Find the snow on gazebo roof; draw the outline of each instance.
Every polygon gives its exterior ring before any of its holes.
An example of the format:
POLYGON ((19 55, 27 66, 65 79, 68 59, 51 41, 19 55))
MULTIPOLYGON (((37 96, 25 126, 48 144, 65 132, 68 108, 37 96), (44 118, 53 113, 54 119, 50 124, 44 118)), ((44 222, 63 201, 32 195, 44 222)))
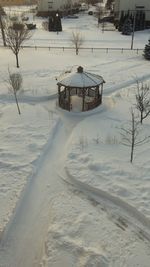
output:
POLYGON ((67 87, 85 88, 90 87, 94 87, 99 85, 105 83, 104 79, 99 75, 98 75, 91 73, 83 71, 83 67, 79 66, 77 69, 77 72, 69 74, 68 76, 58 82, 57 85, 61 85, 67 87))

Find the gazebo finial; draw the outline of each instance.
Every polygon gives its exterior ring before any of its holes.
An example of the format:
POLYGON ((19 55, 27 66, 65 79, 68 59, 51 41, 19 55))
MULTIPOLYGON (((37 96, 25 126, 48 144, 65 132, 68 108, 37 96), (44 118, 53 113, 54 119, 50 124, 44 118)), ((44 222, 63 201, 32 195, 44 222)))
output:
POLYGON ((77 69, 78 74, 79 73, 83 73, 83 67, 81 66, 80 65, 77 69))

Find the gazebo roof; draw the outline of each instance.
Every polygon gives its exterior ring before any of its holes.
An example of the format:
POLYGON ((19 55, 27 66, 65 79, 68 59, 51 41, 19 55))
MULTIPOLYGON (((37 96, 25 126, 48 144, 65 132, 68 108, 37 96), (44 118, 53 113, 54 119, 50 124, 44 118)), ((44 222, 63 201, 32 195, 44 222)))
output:
POLYGON ((81 88, 94 87, 99 85, 105 83, 104 79, 100 76, 95 74, 83 71, 83 69, 80 65, 77 69, 77 72, 71 73, 66 77, 58 82, 57 85, 61 85, 63 86, 73 88, 71 87, 81 88))

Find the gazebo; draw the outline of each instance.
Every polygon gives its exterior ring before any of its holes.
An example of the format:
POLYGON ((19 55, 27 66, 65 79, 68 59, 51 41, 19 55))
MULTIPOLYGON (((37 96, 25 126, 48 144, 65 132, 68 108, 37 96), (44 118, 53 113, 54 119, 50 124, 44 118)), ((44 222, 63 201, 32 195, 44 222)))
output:
POLYGON ((76 72, 72 73, 71 73, 57 83, 58 89, 58 101, 59 107, 69 111, 74 110, 74 106, 78 105, 79 111, 86 111, 94 108, 98 106, 102 103, 103 83, 105 83, 104 79, 101 76, 87 72, 83 71, 83 67, 79 66, 76 72))

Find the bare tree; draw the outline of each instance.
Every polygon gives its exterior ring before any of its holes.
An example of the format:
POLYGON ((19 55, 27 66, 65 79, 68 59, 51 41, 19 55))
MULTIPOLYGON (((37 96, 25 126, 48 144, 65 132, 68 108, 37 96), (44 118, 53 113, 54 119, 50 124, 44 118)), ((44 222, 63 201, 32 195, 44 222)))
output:
POLYGON ((102 0, 87 0, 84 2, 88 4, 89 7, 90 3, 92 5, 94 5, 99 2, 102 2, 102 0))
POLYGON ((48 23, 49 25, 48 21, 43 21, 42 23, 42 27, 45 31, 49 31, 49 28, 48 25, 49 27, 48 23))
POLYGON ((23 80, 22 77, 23 76, 19 73, 11 73, 9 69, 8 70, 8 82, 7 80, 9 89, 10 90, 13 92, 15 99, 18 111, 19 116, 21 113, 19 105, 17 96, 17 92, 21 89, 23 80))
POLYGON ((28 40, 31 36, 31 34, 30 32, 22 22, 14 22, 10 25, 11 24, 7 23, 5 29, 6 42, 7 44, 15 55, 16 57, 16 65, 18 69, 19 67, 19 61, 18 57, 21 46, 22 45, 24 41, 28 40))
POLYGON ((67 0, 63 6, 61 8, 64 10, 68 12, 69 10, 72 11, 72 7, 73 5, 72 0, 67 0))
POLYGON ((100 22, 104 12, 103 11, 102 7, 99 2, 96 6, 96 16, 98 20, 98 28, 100 24, 100 22))
POLYGON ((6 46, 6 42, 4 28, 4 24, 2 16, 4 11, 2 7, 0 5, 0 25, 3 42, 3 45, 6 46))
POLYGON ((145 86, 142 82, 141 85, 137 80, 137 84, 136 101, 136 105, 135 103, 136 108, 140 113, 140 123, 142 124, 144 119, 149 115, 150 115, 150 89, 148 85, 146 83, 145 86))
POLYGON ((75 47, 76 55, 78 55, 79 51, 79 49, 83 43, 83 38, 80 32, 72 32, 71 42, 72 42, 75 47))
POLYGON ((113 2, 114 4, 115 0, 107 0, 106 3, 106 8, 111 10, 113 6, 113 2))
POLYGON ((131 150, 130 155, 130 161, 132 164, 133 160, 133 159, 135 147, 139 146, 148 142, 149 140, 149 136, 143 137, 145 138, 140 138, 140 127, 139 122, 136 121, 134 112, 131 108, 131 120, 128 126, 124 127, 126 126, 120 128, 121 132, 121 134, 120 132, 122 138, 121 143, 122 144, 126 146, 130 147, 131 150))

